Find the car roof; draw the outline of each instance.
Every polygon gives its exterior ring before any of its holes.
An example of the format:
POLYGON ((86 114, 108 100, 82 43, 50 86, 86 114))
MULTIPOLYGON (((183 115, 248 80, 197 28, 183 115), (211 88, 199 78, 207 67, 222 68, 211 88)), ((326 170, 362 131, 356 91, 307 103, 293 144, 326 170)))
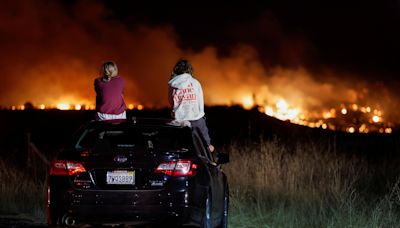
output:
POLYGON ((136 117, 132 117, 128 119, 117 119, 113 120, 97 121, 90 121, 86 126, 86 127, 93 128, 102 127, 113 126, 130 127, 134 126, 143 127, 162 127, 179 128, 183 128, 188 127, 187 123, 183 122, 175 121, 171 119, 163 118, 152 118, 136 117))

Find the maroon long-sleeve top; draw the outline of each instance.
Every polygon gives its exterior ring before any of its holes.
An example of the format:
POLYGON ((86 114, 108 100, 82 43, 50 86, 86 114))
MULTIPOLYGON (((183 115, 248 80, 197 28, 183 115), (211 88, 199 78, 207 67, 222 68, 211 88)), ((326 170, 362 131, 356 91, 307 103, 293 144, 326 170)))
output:
POLYGON ((94 82, 94 85, 96 93, 96 111, 101 113, 110 114, 116 114, 116 115, 120 114, 126 110, 126 105, 123 98, 123 91, 125 83, 124 79, 120 76, 115 76, 111 80, 107 82, 102 80, 102 77, 96 78, 94 82))

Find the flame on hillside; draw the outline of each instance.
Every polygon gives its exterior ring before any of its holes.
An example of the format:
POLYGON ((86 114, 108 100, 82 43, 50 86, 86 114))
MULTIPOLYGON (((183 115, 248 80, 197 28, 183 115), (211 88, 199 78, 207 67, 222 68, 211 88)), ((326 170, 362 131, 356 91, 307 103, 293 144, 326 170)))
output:
POLYGON ((281 98, 273 104, 255 104, 253 100, 248 97, 244 97, 242 105, 246 110, 257 106, 259 111, 269 116, 285 121, 289 121, 296 124, 307 126, 313 128, 318 128, 343 131, 350 133, 356 133, 354 132, 363 133, 375 132, 384 133, 392 133, 393 131, 394 124, 385 120, 382 110, 374 109, 369 106, 364 107, 357 104, 342 104, 337 108, 333 108, 319 112, 308 112, 299 107, 294 107, 288 104, 288 103, 285 99, 281 98))
MULTIPOLYGON (((41 104, 35 105, 28 103, 30 104, 19 105, 15 105, 8 107, 1 107, 0 105, 0 109, 9 110, 25 110, 29 109, 48 110, 55 110, 53 109, 65 111, 68 110, 95 110, 95 105, 90 103, 83 103, 79 104, 75 102, 67 103, 69 102, 61 102, 63 103, 51 104, 41 104)), ((128 110, 142 110, 144 109, 144 105, 140 104, 128 104, 127 107, 128 110)))
MULTIPOLYGON (((288 103, 285 99, 281 97, 271 104, 261 104, 256 102, 255 96, 243 96, 240 104, 243 108, 248 109, 256 108, 261 112, 269 116, 285 121, 300 125, 307 126, 311 128, 317 128, 348 132, 349 133, 366 133, 375 132, 391 134, 396 124, 386 120, 383 111, 369 106, 363 106, 356 104, 342 104, 336 107, 320 111, 310 112, 300 107, 296 107, 288 103)), ((64 101, 56 104, 42 104, 34 105, 30 104, 11 106, 2 109, 18 110, 35 109, 45 110, 46 109, 71 110, 94 110, 96 105, 89 103, 78 103, 71 100, 68 102, 64 101)), ((133 104, 131 103, 126 105, 128 110, 144 110, 143 104, 133 104)))

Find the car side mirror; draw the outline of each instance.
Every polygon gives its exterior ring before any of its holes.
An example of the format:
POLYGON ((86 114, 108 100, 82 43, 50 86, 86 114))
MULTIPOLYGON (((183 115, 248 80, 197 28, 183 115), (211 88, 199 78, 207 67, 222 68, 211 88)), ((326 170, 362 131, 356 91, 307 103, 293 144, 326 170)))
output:
POLYGON ((225 164, 229 162, 229 154, 227 153, 218 153, 217 156, 217 163, 218 165, 223 164, 225 164))

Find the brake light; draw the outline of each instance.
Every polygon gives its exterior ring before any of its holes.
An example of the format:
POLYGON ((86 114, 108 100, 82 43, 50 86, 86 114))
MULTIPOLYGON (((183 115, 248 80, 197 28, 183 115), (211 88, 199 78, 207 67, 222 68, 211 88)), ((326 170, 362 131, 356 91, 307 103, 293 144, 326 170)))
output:
POLYGON ((81 173, 86 171, 82 163, 78 162, 67 161, 63 160, 55 160, 57 161, 53 161, 51 165, 50 174, 53 175, 70 176, 81 173))
POLYGON ((189 160, 180 160, 176 161, 164 162, 160 164, 159 165, 155 171, 155 173, 162 173, 171 176, 193 176, 195 173, 197 169, 197 164, 196 164, 189 160))

